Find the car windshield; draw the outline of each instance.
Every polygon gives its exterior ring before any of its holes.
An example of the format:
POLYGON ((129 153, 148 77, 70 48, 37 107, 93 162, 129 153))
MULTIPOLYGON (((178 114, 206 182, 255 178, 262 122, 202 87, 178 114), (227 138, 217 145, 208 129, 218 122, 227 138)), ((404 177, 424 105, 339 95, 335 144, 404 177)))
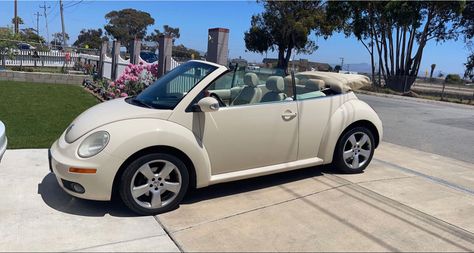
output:
POLYGON ((179 102, 190 90, 210 73, 217 69, 215 66, 201 62, 192 61, 182 64, 160 78, 148 88, 143 91, 136 97, 131 99, 130 102, 136 105, 159 109, 174 109, 179 102))

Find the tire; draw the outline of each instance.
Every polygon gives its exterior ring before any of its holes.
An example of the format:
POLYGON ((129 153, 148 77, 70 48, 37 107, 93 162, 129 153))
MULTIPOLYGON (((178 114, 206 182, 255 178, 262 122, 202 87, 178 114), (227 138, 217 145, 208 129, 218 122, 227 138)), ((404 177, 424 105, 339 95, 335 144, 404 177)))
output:
POLYGON ((189 173, 184 163, 179 159, 173 155, 160 153, 145 155, 135 160, 126 168, 121 176, 119 187, 119 193, 123 202, 129 209, 138 214, 143 215, 154 215, 166 212, 177 208, 184 197, 189 186, 189 173))
POLYGON ((364 171, 372 159, 375 148, 375 144, 373 135, 371 131, 364 127, 356 127, 346 131, 345 131, 339 139, 335 149, 332 165, 333 168, 341 172, 348 174, 360 173, 364 171))

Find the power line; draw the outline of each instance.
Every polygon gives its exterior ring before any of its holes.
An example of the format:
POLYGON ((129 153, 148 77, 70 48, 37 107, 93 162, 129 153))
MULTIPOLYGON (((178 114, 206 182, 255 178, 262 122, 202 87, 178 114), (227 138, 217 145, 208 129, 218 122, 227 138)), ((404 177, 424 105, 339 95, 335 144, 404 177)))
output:
POLYGON ((42 16, 39 12, 38 12, 34 14, 32 14, 36 16, 36 28, 37 28, 36 30, 38 38, 38 41, 40 41, 39 26, 39 17, 42 16))
POLYGON ((63 1, 61 0, 59 0, 60 7, 61 21, 62 29, 63 47, 66 47, 67 43, 66 41, 65 30, 64 18, 63 9, 63 1))
POLYGON ((83 2, 83 0, 81 0, 78 2, 73 3, 75 2, 70 2, 72 3, 63 7, 65 8, 69 8, 77 5, 83 2))
POLYGON ((15 34, 18 34, 19 32, 19 22, 17 14, 17 0, 15 0, 14 3, 14 26, 15 34))
POLYGON ((56 1, 54 7, 52 7, 48 13, 48 15, 51 15, 54 10, 55 12, 57 5, 58 7, 58 1, 56 1))
POLYGON ((49 35, 48 23, 47 14, 46 10, 52 7, 46 5, 46 1, 44 1, 44 5, 43 6, 39 5, 41 6, 38 6, 44 10, 44 15, 46 27, 47 39, 47 44, 48 44, 50 40, 49 35))

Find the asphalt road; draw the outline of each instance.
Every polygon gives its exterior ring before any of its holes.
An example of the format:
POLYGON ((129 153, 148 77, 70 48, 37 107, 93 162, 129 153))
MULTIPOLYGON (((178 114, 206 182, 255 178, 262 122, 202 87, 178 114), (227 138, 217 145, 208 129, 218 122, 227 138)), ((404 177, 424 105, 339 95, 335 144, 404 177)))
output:
POLYGON ((468 162, 474 163, 474 107, 469 107, 445 104, 438 104, 393 98, 389 98, 358 94, 357 96, 362 100, 366 102, 376 110, 383 123, 384 131, 384 141, 416 149, 449 157, 468 162))

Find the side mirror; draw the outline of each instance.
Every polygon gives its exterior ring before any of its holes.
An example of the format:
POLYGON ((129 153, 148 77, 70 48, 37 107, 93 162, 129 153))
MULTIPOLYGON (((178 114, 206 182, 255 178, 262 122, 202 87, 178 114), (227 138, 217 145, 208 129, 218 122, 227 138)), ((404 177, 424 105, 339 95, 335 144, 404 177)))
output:
POLYGON ((215 98, 211 97, 205 97, 198 101, 197 106, 201 112, 210 112, 217 111, 219 108, 219 103, 215 98))

